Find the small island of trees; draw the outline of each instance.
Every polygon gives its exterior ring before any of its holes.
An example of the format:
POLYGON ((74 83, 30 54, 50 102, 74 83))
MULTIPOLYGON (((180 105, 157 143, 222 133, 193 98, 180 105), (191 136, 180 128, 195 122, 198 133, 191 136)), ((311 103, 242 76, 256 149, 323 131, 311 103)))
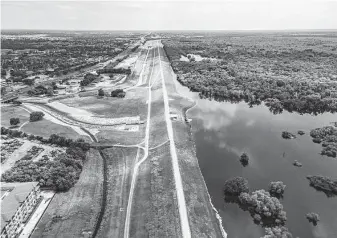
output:
POLYGON ((248 165, 249 161, 249 157, 246 153, 242 153, 242 155, 240 157, 240 161, 241 163, 244 167, 248 165))
POLYGON ((311 213, 306 214, 306 218, 307 218, 309 222, 313 223, 314 226, 316 226, 318 222, 319 220, 320 222, 320 218, 318 214, 316 213, 311 212, 311 213))
POLYGON ((330 157, 336 157, 337 155, 337 127, 333 126, 324 126, 326 127, 318 128, 314 129, 310 131, 310 135, 313 139, 313 142, 318 143, 322 143, 323 150, 322 148, 321 154, 330 157))
MULTIPOLYGON (((286 213, 283 209, 283 205, 282 205, 277 197, 273 197, 270 193, 264 190, 257 190, 250 193, 249 190, 248 182, 245 178, 239 177, 235 177, 225 181, 224 188, 225 201, 228 202, 237 203, 241 209, 249 212, 253 219, 256 224, 259 224, 265 227, 265 231, 266 235, 263 237, 292 237, 291 234, 285 226, 284 226, 287 219, 286 217, 286 213), (277 234, 282 236, 272 236, 277 234)), ((269 189, 273 192, 277 194, 283 194, 285 186, 282 182, 272 182, 269 189)))
POLYGON ((328 197, 335 196, 337 195, 337 181, 336 179, 332 179, 328 177, 324 176, 313 176, 309 175, 311 176, 307 176, 307 178, 309 181, 311 186, 317 190, 320 191, 324 192, 328 197))

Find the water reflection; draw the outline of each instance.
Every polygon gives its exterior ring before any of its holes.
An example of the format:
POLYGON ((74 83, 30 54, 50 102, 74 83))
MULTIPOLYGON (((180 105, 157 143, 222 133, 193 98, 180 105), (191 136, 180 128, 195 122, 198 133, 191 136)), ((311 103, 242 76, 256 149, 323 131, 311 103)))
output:
POLYGON ((198 119, 203 123, 203 128, 207 129, 208 130, 215 130, 224 129, 231 124, 232 120, 234 119, 237 108, 237 104, 232 104, 228 105, 225 109, 221 103, 214 102, 207 100, 199 100, 198 103, 198 108, 203 109, 201 110, 196 110, 196 112, 193 116, 193 118, 198 119))
POLYGON ((193 118, 192 125, 193 133, 196 144, 198 160, 212 200, 223 219, 223 224, 230 237, 244 238, 262 236, 263 230, 258 226, 254 224, 248 212, 242 212, 237 205, 225 203, 222 195, 223 184, 226 180, 234 176, 241 176, 247 178, 252 189, 267 189, 270 181, 283 181, 287 186, 284 197, 281 201, 287 213, 288 220, 286 225, 294 236, 310 238, 327 237, 337 237, 335 212, 337 208, 337 199, 329 199, 309 186, 306 176, 310 174, 324 175, 334 177, 337 166, 336 160, 320 155, 321 146, 313 143, 309 135, 309 130, 326 125, 335 120, 335 115, 329 113, 320 115, 316 117, 309 115, 303 115, 285 112, 281 114, 273 115, 265 105, 256 106, 252 108, 243 103, 236 104, 222 103, 206 100, 198 100, 198 106, 189 112, 189 117, 193 118), (317 227, 312 226, 305 218, 305 214, 312 211, 320 214, 321 220, 317 227), (293 140, 282 140, 281 133, 285 130, 295 133, 299 130, 303 130, 307 133, 293 140), (244 167, 240 164, 240 155, 246 151, 250 158, 248 166, 244 167), (304 164, 301 168, 293 166, 294 159, 304 164), (324 227, 324 231, 320 231, 318 227, 324 227))
POLYGON ((199 164, 214 205, 222 218, 223 224, 229 238, 254 238, 263 236, 264 232, 262 228, 256 225, 248 213, 242 210, 235 204, 224 203, 222 188, 225 181, 231 177, 240 176, 248 179, 251 190, 267 189, 270 181, 283 181, 287 185, 282 203, 288 219, 286 225, 294 237, 309 238, 337 238, 337 199, 327 197, 309 186, 306 176, 311 174, 328 176, 336 178, 337 160, 332 158, 320 155, 321 145, 313 143, 309 135, 310 130, 327 125, 336 120, 337 115, 326 113, 317 116, 309 115, 302 115, 285 111, 275 115, 264 105, 255 106, 251 109, 246 103, 233 104, 226 102, 217 102, 204 99, 198 99, 198 94, 192 92, 175 81, 177 88, 180 93, 196 100, 198 106, 189 111, 189 117, 193 119, 192 126, 199 164), (293 140, 282 140, 281 133, 286 130, 295 133, 299 130, 303 130, 306 134, 293 140), (309 223, 304 216, 309 212, 319 213, 321 220, 316 227, 309 223), (249 156, 249 165, 244 168, 239 161, 239 157, 244 150, 249 156), (296 159, 304 165, 300 168, 292 165, 296 159))

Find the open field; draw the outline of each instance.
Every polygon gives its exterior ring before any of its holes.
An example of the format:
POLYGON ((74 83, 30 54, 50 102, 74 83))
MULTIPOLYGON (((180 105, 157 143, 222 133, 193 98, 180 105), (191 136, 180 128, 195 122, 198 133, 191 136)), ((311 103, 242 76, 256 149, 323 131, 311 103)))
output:
POLYGON ((20 129, 25 132, 28 133, 40 136, 47 138, 53 134, 57 134, 68 138, 75 139, 82 138, 89 141, 89 138, 82 133, 82 135, 73 130, 72 128, 65 125, 61 125, 53 122, 49 120, 47 120, 49 117, 40 121, 32 122, 29 121, 29 112, 23 109, 22 107, 10 105, 5 106, 1 107, 1 125, 7 127, 11 127, 9 122, 10 118, 14 117, 18 117, 20 119, 20 123, 15 129, 20 129))
POLYGON ((57 124, 45 119, 42 119, 44 120, 34 122, 30 122, 26 124, 22 127, 22 131, 32 134, 48 138, 51 136, 49 135, 56 134, 68 138, 76 140, 77 139, 82 138, 87 141, 90 141, 90 137, 82 135, 79 134, 70 127, 65 126, 57 124))
POLYGON ((15 117, 19 118, 20 120, 20 124, 17 126, 19 126, 26 122, 27 121, 29 121, 29 113, 20 107, 11 105, 12 104, 4 105, 2 103, 1 108, 1 126, 10 127, 10 118, 15 117))
POLYGON ((53 199, 48 208, 42 217, 32 236, 33 238, 44 237, 65 237, 83 237, 84 233, 88 232, 92 232, 100 207, 102 188, 102 159, 97 150, 91 149, 88 153, 80 178, 73 188, 72 188, 67 192, 55 194, 53 199))
POLYGON ((138 153, 136 148, 109 148, 102 151, 107 161, 107 189, 107 199, 106 206, 98 235, 98 237, 123 237, 124 231, 124 223, 130 185, 133 168, 137 158, 138 153))
POLYGON ((139 89, 139 91, 128 91, 125 98, 114 98, 110 97, 102 98, 98 98, 94 96, 89 97, 77 98, 66 99, 59 101, 62 103, 70 107, 78 108, 83 109, 101 116, 112 117, 118 117, 141 116, 141 119, 145 117, 146 108, 145 101, 146 94, 145 90, 139 89))

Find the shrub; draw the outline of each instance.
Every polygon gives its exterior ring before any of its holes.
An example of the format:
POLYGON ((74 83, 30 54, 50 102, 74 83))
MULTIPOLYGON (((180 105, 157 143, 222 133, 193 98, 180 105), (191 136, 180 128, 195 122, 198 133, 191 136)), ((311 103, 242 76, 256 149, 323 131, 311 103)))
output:
POLYGON ((117 90, 113 90, 111 93, 111 97, 115 97, 124 98, 126 94, 127 93, 122 90, 124 89, 115 89, 117 90))
POLYGON ((30 121, 32 122, 42 120, 42 119, 45 114, 43 112, 37 111, 33 111, 35 112, 30 113, 30 121))
POLYGON ((289 132, 285 131, 282 132, 282 137, 285 139, 291 139, 296 138, 296 135, 293 134, 289 132))
POLYGON ((320 218, 318 214, 316 213, 308 213, 307 215, 306 213, 306 218, 307 218, 309 222, 313 223, 314 226, 318 225, 317 224, 319 220, 320 222, 320 218))
POLYGON ((239 196, 240 194, 245 192, 245 193, 249 192, 248 181, 245 179, 241 177, 235 177, 226 181, 224 185, 224 194, 228 196, 239 196))
POLYGON ((7 135, 9 133, 9 129, 5 128, 6 127, 1 127, 1 134, 3 135, 7 135))
POLYGON ((103 97, 105 94, 103 89, 99 89, 98 92, 98 96, 99 96, 103 97))
POLYGON ((243 166, 247 166, 249 162, 249 158, 247 154, 245 153, 243 153, 240 157, 240 161, 243 166))
POLYGON ((20 119, 18 118, 10 118, 10 125, 15 126, 20 123, 20 119))

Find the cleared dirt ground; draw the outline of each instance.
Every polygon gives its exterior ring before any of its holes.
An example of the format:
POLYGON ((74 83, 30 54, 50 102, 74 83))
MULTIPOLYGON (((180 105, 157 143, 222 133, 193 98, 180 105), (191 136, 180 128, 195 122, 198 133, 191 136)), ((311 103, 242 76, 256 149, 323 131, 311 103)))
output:
POLYGON ((31 237, 37 237, 35 238, 46 237, 64 238, 75 237, 83 237, 85 232, 92 231, 95 224, 96 218, 100 209, 102 185, 102 171, 103 161, 97 150, 91 149, 88 153, 80 178, 73 188, 71 188, 68 192, 55 194, 53 199, 48 208, 42 217, 37 227, 31 237))

